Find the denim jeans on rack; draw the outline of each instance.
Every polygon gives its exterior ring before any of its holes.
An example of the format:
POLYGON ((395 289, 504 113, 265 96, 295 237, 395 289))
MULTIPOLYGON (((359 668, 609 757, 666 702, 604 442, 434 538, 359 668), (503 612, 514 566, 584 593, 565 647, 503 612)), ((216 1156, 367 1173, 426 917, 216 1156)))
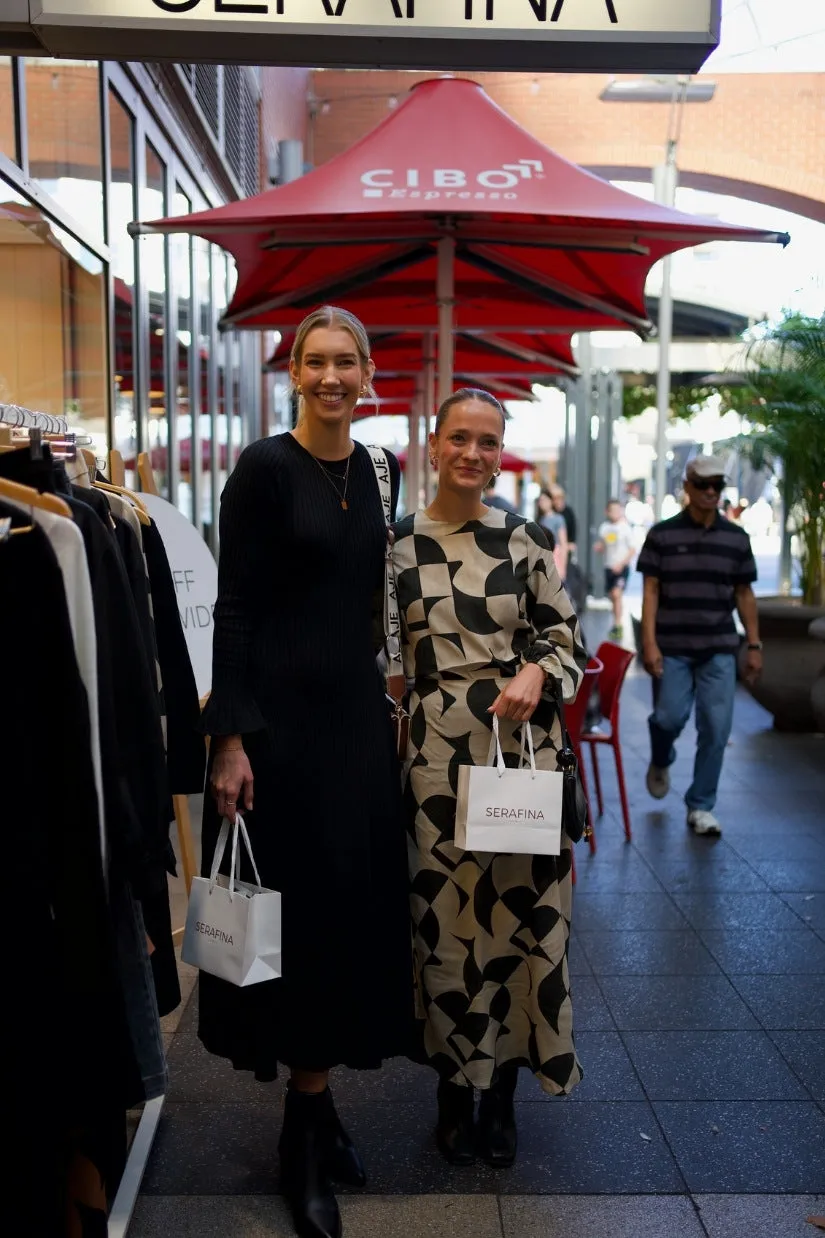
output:
POLYGON ((676 758, 675 743, 687 722, 695 701, 698 740, 692 783, 684 797, 689 810, 713 810, 725 751, 732 727, 734 695, 736 683, 736 659, 733 653, 720 653, 704 659, 687 657, 665 656, 663 673, 660 679, 654 679, 654 710, 649 719, 652 764, 660 768, 667 768, 676 758))

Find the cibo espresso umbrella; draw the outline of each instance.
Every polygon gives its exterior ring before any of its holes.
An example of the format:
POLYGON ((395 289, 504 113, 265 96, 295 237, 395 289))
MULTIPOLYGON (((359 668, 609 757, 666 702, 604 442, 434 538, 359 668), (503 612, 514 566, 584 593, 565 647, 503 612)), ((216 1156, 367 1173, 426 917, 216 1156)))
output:
POLYGON ((648 327, 643 290, 650 268, 661 258, 687 246, 721 240, 787 241, 786 235, 699 218, 632 196, 554 154, 517 124, 471 80, 442 78, 417 84, 400 107, 352 147, 298 180, 213 210, 132 225, 133 232, 193 232, 230 250, 237 262, 238 282, 224 322, 243 327, 294 327, 308 309, 326 300, 344 303, 373 328, 438 331, 439 395, 449 394, 452 384, 453 331, 556 330, 564 332, 619 326, 644 332, 648 327))

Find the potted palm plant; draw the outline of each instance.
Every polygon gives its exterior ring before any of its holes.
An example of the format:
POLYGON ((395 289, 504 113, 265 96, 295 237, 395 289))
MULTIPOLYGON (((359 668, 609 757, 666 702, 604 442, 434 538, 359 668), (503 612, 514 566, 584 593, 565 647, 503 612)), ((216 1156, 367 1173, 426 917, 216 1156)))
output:
POLYGON ((825 644, 808 636, 811 623, 825 615, 825 319, 789 314, 748 348, 748 363, 737 405, 750 423, 751 433, 743 436, 738 445, 756 466, 781 463, 781 488, 799 551, 801 597, 759 598, 760 630, 765 647, 764 672, 760 681, 751 689, 756 699, 772 712, 778 729, 813 730, 817 728, 811 700, 812 685, 825 668, 825 644))

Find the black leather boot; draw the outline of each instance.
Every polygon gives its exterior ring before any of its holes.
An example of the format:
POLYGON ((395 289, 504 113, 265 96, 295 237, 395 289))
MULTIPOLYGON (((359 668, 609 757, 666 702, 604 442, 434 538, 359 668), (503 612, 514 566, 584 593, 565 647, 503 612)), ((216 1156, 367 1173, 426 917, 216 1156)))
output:
POLYGON ((338 1205, 328 1178, 325 1163, 327 1124, 325 1120, 328 1101, 325 1094, 303 1093, 289 1086, 286 1093, 283 1126, 279 1146, 282 1192, 291 1210, 296 1231, 300 1238, 342 1238, 342 1226, 338 1205))
POLYGON ((324 1132, 324 1162, 326 1170, 330 1177, 336 1181, 354 1187, 364 1187, 367 1181, 365 1169, 358 1150, 343 1126, 335 1108, 331 1091, 328 1087, 322 1095, 325 1099, 323 1116, 324 1132))
POLYGON ((442 1080, 438 1084, 437 1098, 438 1104, 438 1119, 436 1134, 439 1151, 449 1163, 459 1166, 469 1165, 475 1162, 474 1092, 471 1086, 461 1086, 442 1080))
POLYGON ((477 1130, 477 1145, 479 1154, 486 1163, 495 1169, 511 1167, 515 1159, 517 1147, 517 1135, 514 1108, 514 1095, 518 1080, 518 1067, 502 1067, 496 1072, 491 1087, 481 1093, 477 1130))

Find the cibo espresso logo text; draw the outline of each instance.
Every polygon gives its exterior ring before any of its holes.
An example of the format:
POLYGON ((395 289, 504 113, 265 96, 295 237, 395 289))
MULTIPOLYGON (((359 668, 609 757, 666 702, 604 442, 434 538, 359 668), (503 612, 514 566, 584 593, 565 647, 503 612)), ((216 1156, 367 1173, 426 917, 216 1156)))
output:
POLYGON ((517 188, 524 180, 543 179, 545 174, 542 161, 522 159, 475 173, 456 168, 439 168, 424 170, 413 168, 398 170, 387 168, 372 169, 361 174, 362 192, 364 198, 419 199, 426 201, 455 199, 462 200, 512 200, 518 198, 517 188))

